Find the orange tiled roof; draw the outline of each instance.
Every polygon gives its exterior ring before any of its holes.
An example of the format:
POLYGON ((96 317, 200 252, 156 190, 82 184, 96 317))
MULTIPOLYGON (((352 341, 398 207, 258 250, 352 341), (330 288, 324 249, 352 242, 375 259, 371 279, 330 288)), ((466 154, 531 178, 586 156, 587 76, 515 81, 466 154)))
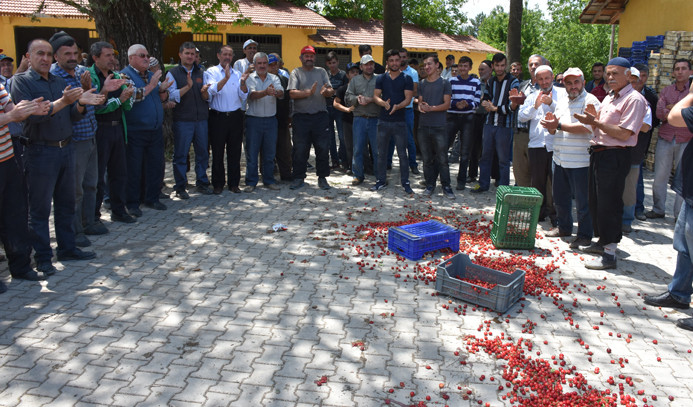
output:
MULTIPOLYGON (((402 41, 405 48, 429 49, 434 50, 446 50, 464 52, 473 52, 496 53, 500 51, 471 36, 448 35, 432 29, 426 29, 405 23, 402 27, 402 41)), ((336 19, 332 21, 336 28, 332 30, 318 30, 317 34, 310 36, 315 42, 349 45, 367 44, 371 45, 382 46, 383 42, 383 22, 379 20, 364 21, 356 19, 336 19)))
MULTIPOLYGON (((217 15, 217 23, 231 23, 238 19, 241 15, 250 19, 253 25, 284 27, 315 28, 328 29, 334 28, 333 23, 306 7, 301 7, 283 0, 277 0, 274 6, 267 5, 255 0, 237 0, 240 13, 232 12, 225 6, 223 12, 217 15)), ((0 0, 0 15, 18 15, 25 16, 32 15, 37 9, 42 0, 0 0)), ((65 5, 55 0, 45 0, 45 7, 39 16, 66 18, 87 18, 87 15, 82 13, 73 7, 65 5)), ((87 0, 74 0, 86 4, 87 0)))

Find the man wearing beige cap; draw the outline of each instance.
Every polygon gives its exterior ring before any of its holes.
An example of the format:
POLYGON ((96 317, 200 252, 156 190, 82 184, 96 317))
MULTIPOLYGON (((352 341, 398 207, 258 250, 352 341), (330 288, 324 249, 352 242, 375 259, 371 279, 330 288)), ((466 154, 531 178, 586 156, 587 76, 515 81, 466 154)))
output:
POLYGON ((594 95, 585 91, 584 73, 578 68, 570 68, 563 74, 566 94, 557 100, 554 115, 548 115, 541 121, 541 125, 554 135, 553 144, 553 185, 552 190, 557 217, 557 235, 570 236, 573 230, 572 201, 574 196, 578 221, 577 237, 569 244, 572 249, 589 245, 593 234, 592 220, 589 210, 588 192, 589 164, 589 143, 593 133, 591 128, 580 123, 574 118, 574 114, 584 114, 585 107, 592 104, 598 111, 600 103, 594 95))

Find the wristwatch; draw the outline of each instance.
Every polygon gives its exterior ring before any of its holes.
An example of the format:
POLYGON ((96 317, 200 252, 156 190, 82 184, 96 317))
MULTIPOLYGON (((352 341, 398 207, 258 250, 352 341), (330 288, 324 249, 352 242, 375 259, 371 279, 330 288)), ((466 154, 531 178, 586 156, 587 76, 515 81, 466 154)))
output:
POLYGON ((557 130, 561 131, 560 130, 562 129, 560 121, 558 121, 557 130))

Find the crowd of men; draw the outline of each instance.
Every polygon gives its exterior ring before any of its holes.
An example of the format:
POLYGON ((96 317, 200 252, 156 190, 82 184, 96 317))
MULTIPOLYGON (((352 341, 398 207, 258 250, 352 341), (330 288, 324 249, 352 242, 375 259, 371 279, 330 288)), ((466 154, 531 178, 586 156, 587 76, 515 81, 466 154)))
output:
MULTIPOLYGON (((360 60, 341 71, 337 54, 327 53, 326 68, 316 66, 316 51, 311 45, 300 49, 301 66, 287 72, 279 55, 261 52, 252 38, 243 44, 243 56, 232 65, 235 50, 226 44, 217 51, 218 64, 205 70, 194 42, 179 45, 179 64, 165 73, 143 44, 134 44, 127 51, 128 66, 118 70, 117 52, 109 42, 98 41, 90 47, 91 67, 84 66, 80 47, 70 35, 60 31, 48 40, 33 39, 15 75, 10 56, 0 55, 0 169, 2 238, 12 277, 17 279, 40 280, 55 273, 48 221, 53 207, 58 261, 94 259, 88 236, 109 233, 101 219, 103 204, 114 222, 133 223, 143 215, 141 207, 166 211, 162 190, 165 166, 163 133, 164 109, 172 109, 174 197, 190 199, 187 189, 189 165, 194 170, 196 191, 204 195, 255 191, 260 183, 269 190, 278 191, 280 179, 296 190, 304 187, 312 147, 319 188, 328 190, 331 169, 351 174, 353 187, 364 183, 367 175, 375 176, 371 191, 386 189, 395 147, 399 160, 400 183, 406 195, 414 194, 408 174, 418 174, 417 149, 423 165, 422 194, 433 196, 439 179, 444 197, 451 199, 469 183, 478 181, 469 192, 484 193, 494 185, 509 185, 511 167, 515 185, 537 188, 544 196, 539 217, 553 226, 546 236, 567 238, 573 235, 573 199, 579 228, 569 247, 598 256, 585 264, 590 269, 616 268, 616 248, 624 233, 631 233, 633 219, 664 218, 667 186, 673 168, 681 168, 682 157, 693 134, 679 121, 669 122, 669 115, 689 98, 690 61, 676 60, 673 83, 658 94, 646 85, 649 67, 618 58, 594 65, 589 83, 578 67, 557 73, 542 55, 532 55, 527 62, 530 78, 521 82, 523 63, 510 64, 501 52, 480 63, 475 74, 471 58, 446 56, 445 67, 434 53, 424 58, 421 66, 402 48, 385 52, 385 67, 376 62, 368 45, 359 46, 360 60), (652 210, 645 212, 642 166, 655 127, 660 126, 656 150, 652 210), (460 160, 456 182, 452 184, 449 162, 460 160), (241 190, 241 148, 245 150, 245 189, 241 190), (211 181, 207 174, 210 149, 212 156, 211 181), (194 163, 188 162, 191 145, 194 149, 194 163), (32 248, 36 267, 30 266, 32 248)), ((687 196, 681 192, 675 201, 675 217, 687 196)))

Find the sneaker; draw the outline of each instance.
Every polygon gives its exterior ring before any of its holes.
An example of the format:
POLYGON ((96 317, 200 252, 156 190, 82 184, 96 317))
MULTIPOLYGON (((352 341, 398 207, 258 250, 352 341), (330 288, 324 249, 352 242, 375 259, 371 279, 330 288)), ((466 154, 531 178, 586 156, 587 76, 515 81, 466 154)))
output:
POLYGON ((408 195, 413 195, 414 193, 414 192, 411 187, 408 183, 403 186, 405 193, 410 194, 408 195))
POLYGON ((32 270, 31 270, 19 275, 13 275, 12 277, 13 279, 17 279, 31 281, 42 281, 46 279, 45 274, 43 276, 39 275, 36 271, 32 270))
POLYGON ((629 224, 624 224, 626 223, 622 224, 622 233, 624 234, 628 234, 632 232, 633 230, 631 225, 629 224))
MULTIPOLYGON (((111 215, 111 219, 113 222, 130 223, 135 223, 136 221, 135 217, 131 215, 126 213, 122 214, 118 214, 112 213, 111 215)), ((130 212, 132 213, 132 209, 130 212)), ((139 211, 139 209, 136 210, 139 211)))
POLYGON ((318 186, 323 190, 327 190, 331 189, 331 187, 325 177, 319 177, 318 180, 318 186))
POLYGON ((190 198, 190 197, 187 191, 183 188, 175 191, 175 195, 177 198, 186 200, 190 198))
POLYGON ((256 187, 252 185, 247 185, 243 190, 243 192, 247 193, 251 193, 254 192, 256 187))
POLYGON ((273 191, 277 191, 281 189, 280 188, 276 183, 271 183, 273 184, 265 184, 265 187, 273 191))
POLYGON ((75 236, 75 245, 78 247, 87 247, 91 246, 91 242, 85 235, 85 234, 80 233, 75 236))
POLYGON ((483 188, 479 185, 475 185, 470 191, 470 192, 475 193, 482 193, 488 191, 488 188, 483 188))
POLYGON ((676 326, 678 327, 686 330, 693 331, 693 318, 683 318, 678 320, 677 319, 676 326))
POLYGON ((198 192, 204 195, 210 195, 213 193, 212 191, 208 185, 198 185, 196 188, 197 192, 198 192))
POLYGON ((546 238, 547 237, 567 237, 571 236, 571 232, 564 231, 557 227, 553 227, 552 229, 545 233, 546 238))
POLYGON ((305 184, 305 183, 303 179, 295 179, 290 186, 291 191, 292 190, 296 190, 302 188, 305 184))
POLYGON ((103 235, 108 233, 109 232, 105 225, 99 220, 97 220, 92 224, 85 227, 84 228, 84 234, 87 235, 103 235))
POLYGON ((641 221, 643 221, 647 220, 647 219, 646 215, 642 212, 636 212, 635 214, 635 218, 641 221))
POLYGON ((49 261, 47 262, 38 262, 36 268, 38 272, 42 272, 46 276, 50 276, 54 274, 58 271, 53 264, 49 261))
POLYGON ((131 216, 136 217, 140 217, 142 216, 142 212, 138 207, 136 208, 128 208, 127 211, 131 216))
POLYGON ((380 191, 385 189, 386 188, 386 184, 383 182, 377 181, 375 185, 370 188, 371 191, 380 191))
POLYGON ((591 243, 590 245, 586 246, 580 246, 579 249, 580 250, 585 253, 597 255, 601 255, 604 254, 604 248, 601 244, 597 243, 591 243))
POLYGON ((111 209, 111 205, 110 198, 105 198, 103 202, 103 206, 105 209, 109 210, 111 209))
POLYGON ((456 190, 460 191, 465 190, 466 186, 464 183, 462 183, 458 182, 456 186, 456 190))
POLYGON ((60 261, 85 260, 89 260, 95 258, 96 254, 93 252, 87 251, 83 251, 78 248, 76 248, 70 252, 66 253, 57 253, 57 259, 60 261))
POLYGON ((689 309, 691 304, 687 303, 681 302, 674 298, 669 291, 666 292, 655 296, 645 295, 644 300, 645 304, 653 306, 670 308, 685 309, 689 309))
POLYGON ((420 171, 419 171, 417 166, 411 166, 410 169, 412 174, 417 175, 421 174, 420 173, 420 171))
POLYGON ((450 186, 447 186, 443 187, 443 192, 446 198, 453 200, 455 199, 455 196, 450 186))
POLYGON ((584 264, 587 269, 598 270, 616 269, 617 263, 616 256, 605 253, 598 257, 584 264))
POLYGON ((652 209, 644 214, 647 219, 653 219, 664 218, 665 216, 666 215, 662 213, 662 214, 654 212, 652 209))
POLYGON ((592 243, 590 239, 583 237, 577 237, 570 243, 569 247, 572 249, 578 249, 582 246, 588 246, 592 243))
POLYGON ((432 196, 435 190, 435 187, 431 186, 427 186, 425 190, 424 189, 424 194, 430 197, 432 196))
POLYGON ((364 179, 363 178, 353 177, 351 183, 352 186, 357 186, 363 183, 364 181, 364 179))
POLYGON ((144 206, 151 209, 158 210, 160 211, 167 210, 167 206, 162 203, 158 201, 151 203, 145 203, 144 206))

